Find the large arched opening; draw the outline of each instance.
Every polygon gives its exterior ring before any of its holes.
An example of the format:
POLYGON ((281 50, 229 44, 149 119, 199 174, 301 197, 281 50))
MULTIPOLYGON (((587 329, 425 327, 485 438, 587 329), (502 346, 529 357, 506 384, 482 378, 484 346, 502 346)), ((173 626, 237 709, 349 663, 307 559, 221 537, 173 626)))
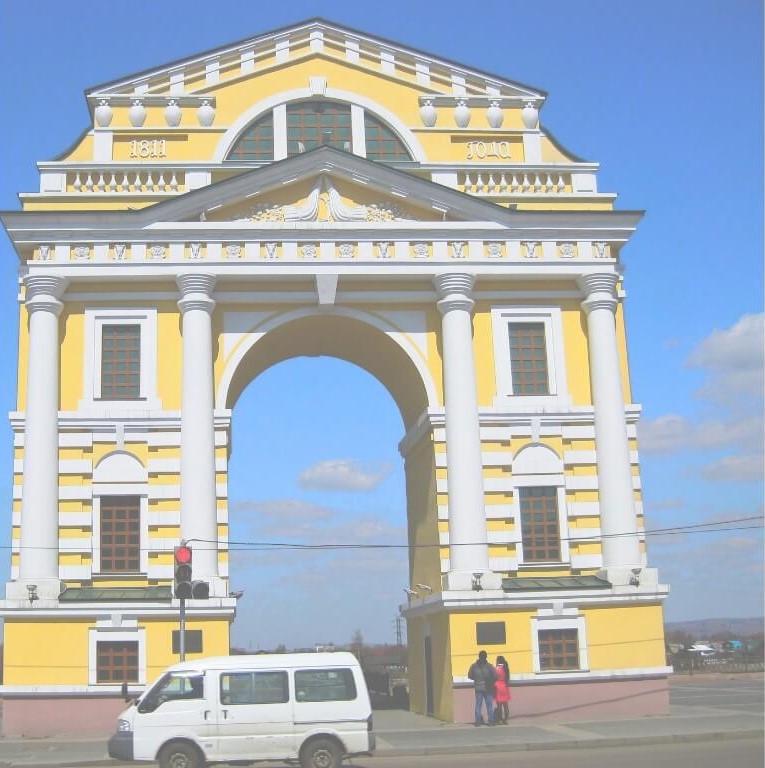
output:
POLYGON ((292 311, 251 330, 244 338, 228 383, 226 405, 233 409, 229 471, 230 580, 235 593, 244 588, 232 633, 232 644, 245 650, 312 647, 332 642, 349 643, 360 633, 368 644, 392 643, 405 637, 398 610, 409 584, 413 555, 408 555, 436 498, 430 495, 433 461, 405 464, 397 445, 428 406, 430 381, 426 381, 414 360, 416 348, 402 331, 384 330, 361 316, 292 311))

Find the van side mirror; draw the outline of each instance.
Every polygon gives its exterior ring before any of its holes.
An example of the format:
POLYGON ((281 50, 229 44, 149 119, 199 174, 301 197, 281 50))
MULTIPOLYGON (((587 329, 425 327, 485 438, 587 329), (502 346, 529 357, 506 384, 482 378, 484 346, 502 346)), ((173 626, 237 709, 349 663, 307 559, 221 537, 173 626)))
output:
POLYGON ((127 681, 123 681, 121 688, 121 695, 125 702, 132 701, 128 691, 128 685, 127 681))

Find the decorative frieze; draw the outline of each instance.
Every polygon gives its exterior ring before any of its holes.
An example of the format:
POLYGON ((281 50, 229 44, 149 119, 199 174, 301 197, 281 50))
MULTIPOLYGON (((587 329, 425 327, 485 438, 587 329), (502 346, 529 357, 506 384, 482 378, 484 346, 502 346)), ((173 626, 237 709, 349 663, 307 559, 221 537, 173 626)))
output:
POLYGON ((392 259, 446 263, 455 261, 476 262, 501 259, 510 261, 531 260, 546 262, 564 260, 588 262, 598 259, 612 258, 610 249, 614 246, 606 242, 575 241, 463 240, 326 240, 293 240, 279 241, 246 241, 224 242, 219 241, 153 242, 100 242, 53 245, 46 243, 37 246, 33 257, 37 261, 89 261, 95 263, 157 261, 172 263, 187 260, 227 261, 234 260, 245 262, 257 259, 272 259, 326 261, 339 260, 361 262, 392 259))

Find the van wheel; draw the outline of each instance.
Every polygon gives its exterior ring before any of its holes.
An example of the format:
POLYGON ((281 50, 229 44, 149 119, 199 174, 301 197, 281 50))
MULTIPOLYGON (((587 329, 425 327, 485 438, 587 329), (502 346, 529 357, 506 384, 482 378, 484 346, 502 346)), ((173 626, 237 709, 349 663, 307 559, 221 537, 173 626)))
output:
POLYGON ((310 741, 301 749, 300 756, 300 760, 301 768, 340 768, 342 760, 342 751, 336 741, 328 738, 317 738, 310 741))
POLYGON ((163 768, 204 768, 206 763, 199 751, 196 747, 188 743, 182 742, 171 742, 162 748, 159 757, 159 765, 163 768))

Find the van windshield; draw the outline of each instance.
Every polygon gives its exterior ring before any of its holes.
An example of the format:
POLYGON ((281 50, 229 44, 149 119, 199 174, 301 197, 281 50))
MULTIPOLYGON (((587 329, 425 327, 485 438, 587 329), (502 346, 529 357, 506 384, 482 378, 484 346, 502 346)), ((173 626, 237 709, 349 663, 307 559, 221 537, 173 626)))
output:
POLYGON ((138 712, 151 712, 167 701, 179 700, 204 699, 204 675, 198 672, 189 672, 185 673, 165 673, 139 702, 138 712))

